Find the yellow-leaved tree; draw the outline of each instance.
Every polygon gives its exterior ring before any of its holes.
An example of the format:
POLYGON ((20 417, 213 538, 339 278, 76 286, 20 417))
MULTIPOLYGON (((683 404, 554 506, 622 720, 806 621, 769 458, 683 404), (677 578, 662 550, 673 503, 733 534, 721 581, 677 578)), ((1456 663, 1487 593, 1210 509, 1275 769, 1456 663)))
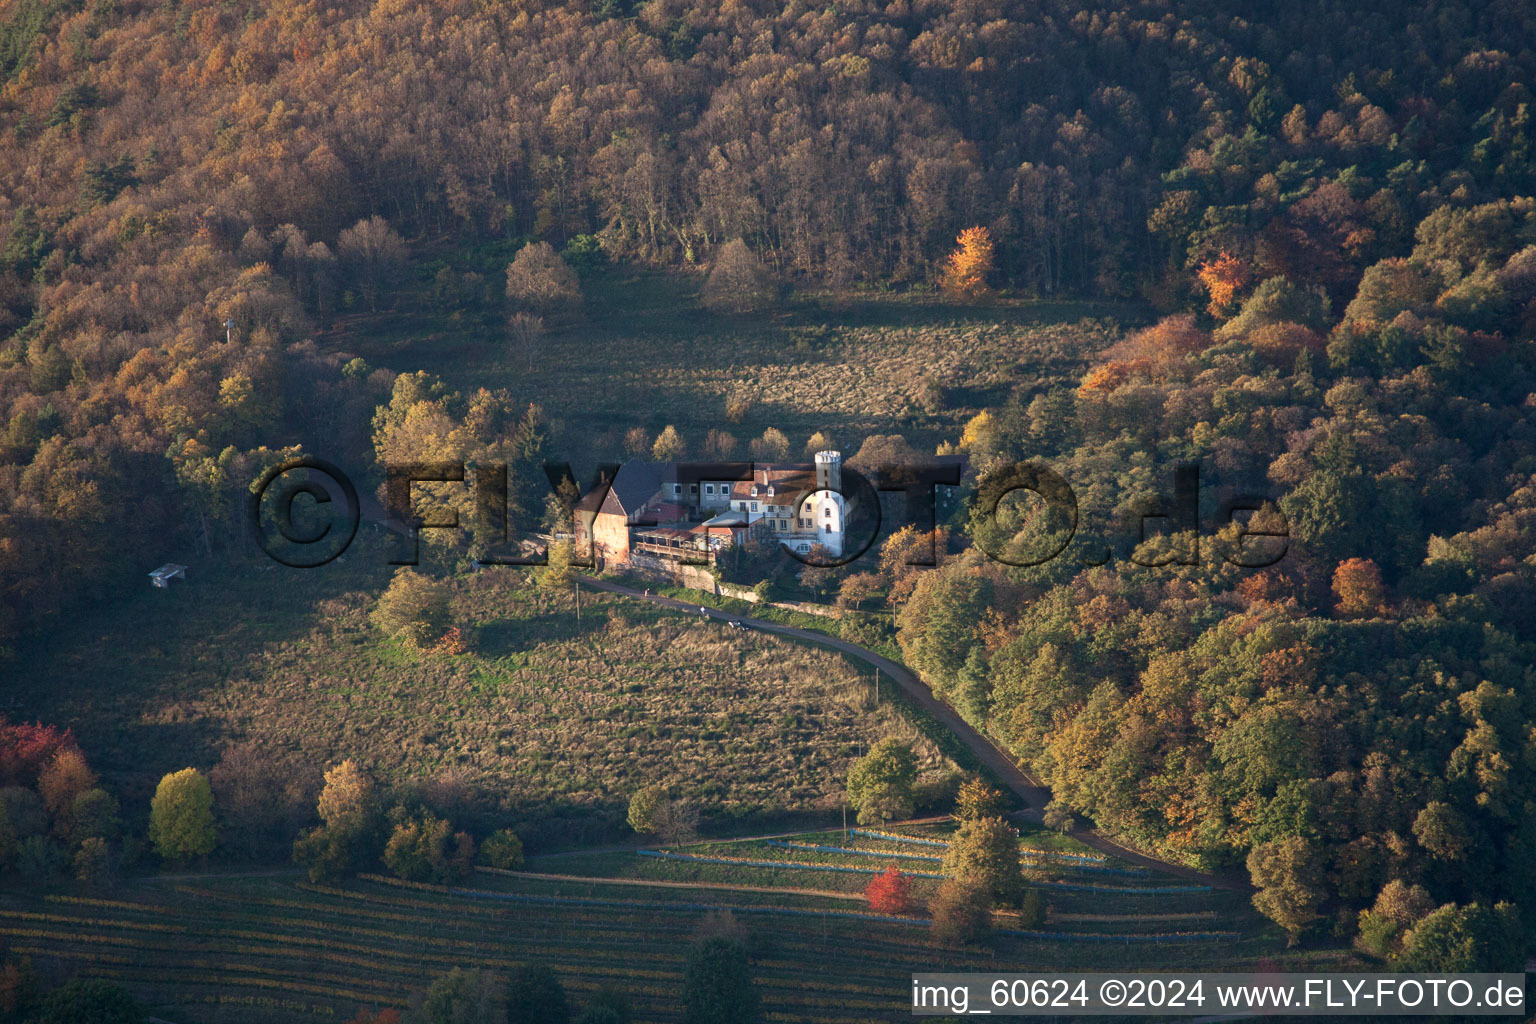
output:
POLYGON ((952 297, 965 300, 974 300, 990 294, 987 277, 994 267, 994 243, 986 227, 976 226, 963 230, 957 238, 957 248, 950 255, 940 282, 944 292, 952 297))
POLYGON ((206 778, 197 770, 191 767, 165 775, 160 782, 152 800, 149 828, 149 836, 157 852, 168 861, 182 862, 211 853, 216 846, 216 829, 211 788, 206 778))

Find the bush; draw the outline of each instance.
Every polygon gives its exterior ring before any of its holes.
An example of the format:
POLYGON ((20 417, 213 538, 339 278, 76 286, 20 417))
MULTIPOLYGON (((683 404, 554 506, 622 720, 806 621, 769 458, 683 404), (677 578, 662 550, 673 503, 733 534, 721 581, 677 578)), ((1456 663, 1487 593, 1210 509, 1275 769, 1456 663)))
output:
POLYGON ((1017 832, 1000 817, 986 817, 963 822, 952 838, 943 860, 943 871, 954 878, 973 882, 984 889, 992 898, 1003 904, 1016 904, 1024 889, 1017 832))
POLYGON ((701 938, 690 950, 685 968, 684 985, 685 1024, 754 1024, 761 1019, 760 998, 752 984, 747 948, 741 939, 726 934, 701 938))
POLYGON ((374 624, 389 636, 398 638, 415 650, 425 649, 443 637, 452 624, 452 610, 449 590, 446 584, 426 576, 408 567, 401 567, 395 573, 387 589, 380 597, 371 618, 374 624))
POLYGON ((387 842, 383 856, 384 862, 395 875, 406 880, 446 885, 461 880, 468 872, 475 853, 473 839, 465 832, 453 833, 451 822, 426 815, 399 821, 387 842))
POLYGON ((511 829, 501 829, 488 836, 480 846, 479 862, 487 866, 505 870, 520 870, 525 862, 523 844, 518 835, 511 829))
POLYGON ((561 251, 561 258, 570 266, 580 273, 585 273, 602 267, 607 261, 607 256, 596 236, 589 234, 578 234, 571 239, 561 251))
POLYGON ((657 808, 667 799, 661 787, 652 785, 636 791, 630 799, 627 818, 628 823, 637 833, 646 834, 655 833, 657 821, 656 814, 657 808))
POLYGON ((848 773, 847 788, 849 800, 856 809, 858 824, 880 824, 893 819, 910 817, 914 808, 913 788, 916 778, 916 759, 909 745, 895 738, 886 738, 875 744, 865 757, 861 758, 848 773))
POLYGON ((67 983, 44 999, 38 1021, 42 1024, 137 1024, 144 1019, 144 1012, 124 988, 103 980, 76 979, 67 983))
POLYGON ((895 638, 895 631, 888 617, 850 612, 844 615, 839 622, 838 632, 841 639, 865 647, 878 647, 891 643, 895 638))
POLYGON ((1077 817, 1068 808, 1057 799, 1053 799, 1046 806, 1043 813, 1043 823, 1047 828, 1063 833, 1071 831, 1077 825, 1077 817))
POLYGON ((932 918, 931 935, 935 943, 945 945, 964 945, 983 937, 991 928, 991 897, 984 886, 968 880, 953 878, 945 880, 929 906, 932 918))
POLYGON ((565 991, 554 971, 546 965, 537 964, 520 967, 511 977, 508 989, 506 1024, 567 1024, 570 1018, 569 1006, 565 991))
POLYGON ((989 785, 978 776, 970 776, 960 788, 956 798, 955 817, 962 822, 1000 816, 1005 811, 1005 802, 1001 793, 989 785))

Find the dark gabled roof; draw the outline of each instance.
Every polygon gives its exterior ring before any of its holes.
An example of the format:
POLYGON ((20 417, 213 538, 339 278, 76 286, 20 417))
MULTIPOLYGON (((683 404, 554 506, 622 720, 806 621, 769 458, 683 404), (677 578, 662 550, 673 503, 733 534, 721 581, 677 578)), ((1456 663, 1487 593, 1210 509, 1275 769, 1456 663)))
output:
POLYGON ((682 461, 664 464, 663 481, 668 482, 715 480, 733 480, 747 477, 753 465, 750 461, 722 462, 702 462, 682 461))
POLYGON ((619 468, 607 498, 601 510, 627 516, 638 513, 660 488, 664 464, 631 460, 619 468))

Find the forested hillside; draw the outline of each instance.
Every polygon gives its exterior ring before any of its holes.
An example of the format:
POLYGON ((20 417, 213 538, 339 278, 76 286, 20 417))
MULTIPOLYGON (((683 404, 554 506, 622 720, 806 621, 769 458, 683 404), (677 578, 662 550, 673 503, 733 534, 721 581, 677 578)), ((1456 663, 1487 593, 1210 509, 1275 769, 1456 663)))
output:
POLYGON ((1203 299, 1192 272, 1224 251, 1252 278, 1319 286, 1340 311, 1366 265, 1411 248, 1413 226, 1432 211, 1532 192, 1530 8, 1520 3, 1225 5, 1007 3, 623 3, 152 3, 21 0, 0 4, 0 331, 0 637, 129 561, 145 528, 205 530, 266 456, 246 453, 341 434, 357 443, 378 389, 344 378, 303 344, 317 323, 341 311, 387 306, 403 252, 391 231, 418 246, 596 235, 613 258, 686 268, 738 235, 788 278, 835 285, 927 282, 960 228, 981 223, 995 237, 1000 283, 1028 292, 1145 297, 1169 310, 1203 299), (389 223, 345 238, 350 225, 377 214, 389 223))
MULTIPOLYGON (((780 281, 804 289, 932 289, 960 231, 983 226, 996 254, 990 284, 1015 298, 1055 294, 1142 302, 1155 326, 1127 335, 1082 379, 1023 389, 955 439, 977 470, 1044 457, 1074 486, 1085 518, 1073 548, 1042 566, 1015 569, 971 550, 919 579, 888 559, 906 654, 937 688, 1033 762, 1070 809, 1190 862, 1249 868, 1266 911, 1298 934, 1321 918, 1348 935, 1375 900, 1373 946, 1387 951, 1430 901, 1459 903, 1457 926, 1489 936, 1497 900, 1536 912, 1533 523, 1536 473, 1536 209, 1529 84, 1536 79, 1536 15, 1527 3, 1104 3, 908 0, 827 3, 650 1, 273 2, 0 2, 0 646, 154 556, 146 536, 180 535, 218 553, 252 478, 280 453, 317 443, 366 454, 376 405, 435 397, 312 341, 341 316, 356 321, 415 300, 423 268, 446 251, 485 267, 538 240, 594 259, 688 273, 740 238, 780 281), (1273 497, 1292 535, 1286 559, 1263 571, 1226 564, 1212 525, 1200 564, 1142 568, 1127 559, 1144 496, 1169 489, 1175 460, 1200 462, 1203 510, 1245 493, 1273 497), (1413 911, 1381 903, 1387 883, 1429 887, 1413 911)), ((541 415, 493 392, 455 398, 480 413, 476 445, 537 461, 541 415)), ((1001 522, 952 523, 990 551, 1024 551, 1055 524, 1013 507, 1001 522)), ((470 272, 433 278, 436 300, 500 314, 500 281, 470 272)), ((1186 551, 1188 537, 1152 541, 1146 562, 1186 551)))

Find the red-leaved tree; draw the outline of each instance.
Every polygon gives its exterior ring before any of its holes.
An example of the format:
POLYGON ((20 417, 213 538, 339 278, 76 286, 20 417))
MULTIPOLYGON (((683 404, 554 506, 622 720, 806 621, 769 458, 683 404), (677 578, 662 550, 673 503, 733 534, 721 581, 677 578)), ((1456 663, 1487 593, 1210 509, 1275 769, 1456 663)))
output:
POLYGON ((910 912, 912 905, 910 889, 910 878, 893 865, 872 879, 865 891, 869 906, 874 912, 897 915, 905 915, 910 912))
POLYGON ((52 761, 60 750, 76 747, 75 741, 70 730, 61 731, 50 725, 17 723, 13 724, 0 716, 0 786, 34 786, 43 767, 52 761))

